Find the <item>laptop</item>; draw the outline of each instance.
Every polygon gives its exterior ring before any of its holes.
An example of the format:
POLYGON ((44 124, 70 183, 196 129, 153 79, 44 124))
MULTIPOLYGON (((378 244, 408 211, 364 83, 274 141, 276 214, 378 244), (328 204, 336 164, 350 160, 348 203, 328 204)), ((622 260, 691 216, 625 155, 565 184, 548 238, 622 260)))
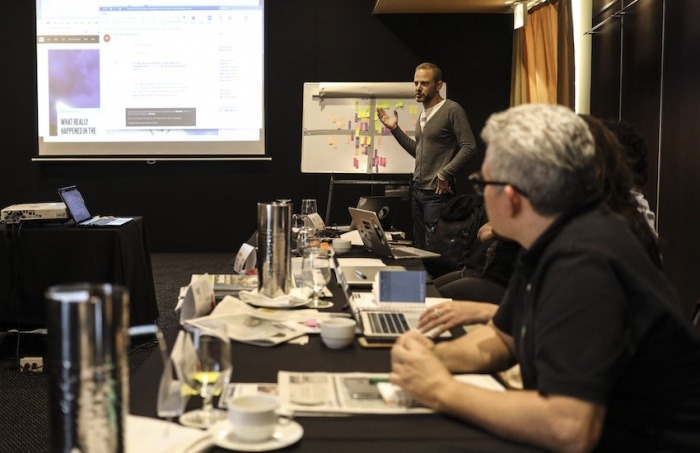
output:
MULTIPOLYGON (((422 301, 406 302, 377 302, 373 292, 361 292, 355 291, 348 295, 348 303, 364 337, 370 342, 386 343, 394 341, 406 331, 418 329, 420 317, 427 307, 426 302, 422 301)), ((447 331, 441 334, 440 338, 451 338, 451 333, 447 331)), ((432 337, 433 330, 424 334, 432 337)))
MULTIPOLYGON (((425 298, 425 291, 416 298, 408 298, 414 302, 378 302, 373 292, 367 291, 350 291, 350 286, 348 282, 348 272, 339 272, 340 268, 336 260, 335 264, 336 278, 341 287, 348 301, 348 305, 361 330, 362 334, 369 343, 375 343, 381 345, 389 345, 405 332, 412 329, 418 329, 420 316, 428 306, 448 300, 439 298, 425 298)), ((396 287, 402 290, 410 286, 400 281, 407 271, 396 270, 392 272, 390 266, 385 267, 378 267, 378 271, 387 271, 383 275, 389 274, 397 277, 396 287)), ((440 335, 442 339, 452 336, 448 331, 440 335)), ((427 276, 424 275, 420 283, 425 288, 427 276)), ((430 336, 433 331, 425 333, 430 336)), ((343 270, 348 267, 344 265, 343 270)))
POLYGON ((66 206, 70 215, 78 226, 85 227, 119 226, 134 219, 131 218, 91 216, 89 212, 82 196, 75 185, 61 188, 58 189, 59 195, 66 206))
POLYGON ((370 251, 380 256, 392 259, 414 259, 435 258, 440 256, 440 254, 417 248, 408 246, 397 246, 389 244, 386 234, 376 213, 375 212, 354 208, 348 208, 352 219, 352 223, 358 231, 365 247, 370 251))
POLYGON ((356 208, 375 212, 382 226, 386 231, 393 227, 392 222, 393 216, 401 200, 401 196, 362 196, 358 201, 356 208))

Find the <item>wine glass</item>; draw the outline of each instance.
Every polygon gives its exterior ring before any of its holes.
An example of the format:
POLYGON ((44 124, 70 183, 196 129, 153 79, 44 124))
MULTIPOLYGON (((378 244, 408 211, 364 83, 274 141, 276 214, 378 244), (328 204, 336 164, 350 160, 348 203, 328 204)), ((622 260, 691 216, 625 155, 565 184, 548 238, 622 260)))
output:
POLYGON ((333 306, 332 302, 320 300, 321 292, 330 280, 331 274, 331 266, 330 259, 319 254, 317 249, 306 253, 302 262, 302 278, 305 286, 313 288, 314 293, 312 302, 308 306, 312 308, 328 308, 333 306))
POLYGON ((214 395, 220 395, 229 379, 232 370, 230 346, 230 342, 224 331, 215 330, 205 330, 189 327, 185 334, 185 360, 183 371, 186 386, 195 394, 199 394, 203 400, 203 408, 183 413, 179 419, 180 423, 186 426, 201 428, 207 428, 218 421, 226 418, 226 412, 214 409, 212 401, 214 395))
POLYGON ((318 251, 320 244, 320 240, 315 229, 307 226, 302 226, 299 230, 297 234, 297 251, 300 256, 305 256, 307 252, 311 252, 318 251))
POLYGON ((310 214, 314 214, 318 212, 316 199, 302 199, 301 207, 301 211, 300 211, 302 215, 307 216, 310 214))

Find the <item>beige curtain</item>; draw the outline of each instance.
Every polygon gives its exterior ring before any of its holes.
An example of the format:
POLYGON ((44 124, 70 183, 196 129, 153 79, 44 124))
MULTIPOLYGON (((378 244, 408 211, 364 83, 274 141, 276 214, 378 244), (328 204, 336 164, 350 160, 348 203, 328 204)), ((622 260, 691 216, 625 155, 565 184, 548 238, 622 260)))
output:
POLYGON ((511 92, 511 105, 530 103, 562 104, 574 108, 574 69, 573 32, 571 12, 571 0, 553 0, 549 2, 541 4, 529 11, 526 26, 514 31, 511 92))

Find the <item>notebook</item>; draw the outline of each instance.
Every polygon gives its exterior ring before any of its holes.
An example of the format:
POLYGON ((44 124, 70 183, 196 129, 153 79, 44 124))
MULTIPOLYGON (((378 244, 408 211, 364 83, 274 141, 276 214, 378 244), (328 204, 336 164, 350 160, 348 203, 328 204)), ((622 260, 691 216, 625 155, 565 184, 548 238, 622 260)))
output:
POLYGON ((418 259, 439 257, 440 255, 436 253, 409 246, 398 246, 390 245, 384 230, 375 212, 354 208, 348 208, 351 216, 353 224, 358 231, 365 247, 370 251, 378 255, 392 259, 418 259))
POLYGON ((401 196, 361 196, 356 207, 356 208, 375 212, 382 226, 386 230, 392 228, 392 222, 393 216, 401 200, 401 196))
POLYGON ((133 220, 133 218, 109 217, 91 216, 89 212, 82 196, 75 185, 61 188, 58 189, 59 195, 66 206, 72 218, 78 226, 87 227, 118 226, 133 220))

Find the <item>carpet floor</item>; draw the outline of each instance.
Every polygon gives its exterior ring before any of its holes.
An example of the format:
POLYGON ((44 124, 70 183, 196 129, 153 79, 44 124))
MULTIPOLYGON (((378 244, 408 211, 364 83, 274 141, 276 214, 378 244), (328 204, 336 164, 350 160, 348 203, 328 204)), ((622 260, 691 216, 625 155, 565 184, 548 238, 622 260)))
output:
MULTIPOLYGON (((49 391, 49 373, 39 373, 19 372, 18 357, 33 356, 43 356, 45 352, 45 336, 34 334, 0 333, 0 452, 48 452, 50 448, 49 391)), ((157 302, 159 309, 159 317, 156 322, 164 333, 179 327, 178 314, 174 311, 180 288, 188 284, 193 273, 232 273, 233 254, 225 253, 153 253, 152 258, 153 275, 157 302)), ((130 376, 156 349, 155 341, 147 339, 133 342, 128 355, 130 376)))

